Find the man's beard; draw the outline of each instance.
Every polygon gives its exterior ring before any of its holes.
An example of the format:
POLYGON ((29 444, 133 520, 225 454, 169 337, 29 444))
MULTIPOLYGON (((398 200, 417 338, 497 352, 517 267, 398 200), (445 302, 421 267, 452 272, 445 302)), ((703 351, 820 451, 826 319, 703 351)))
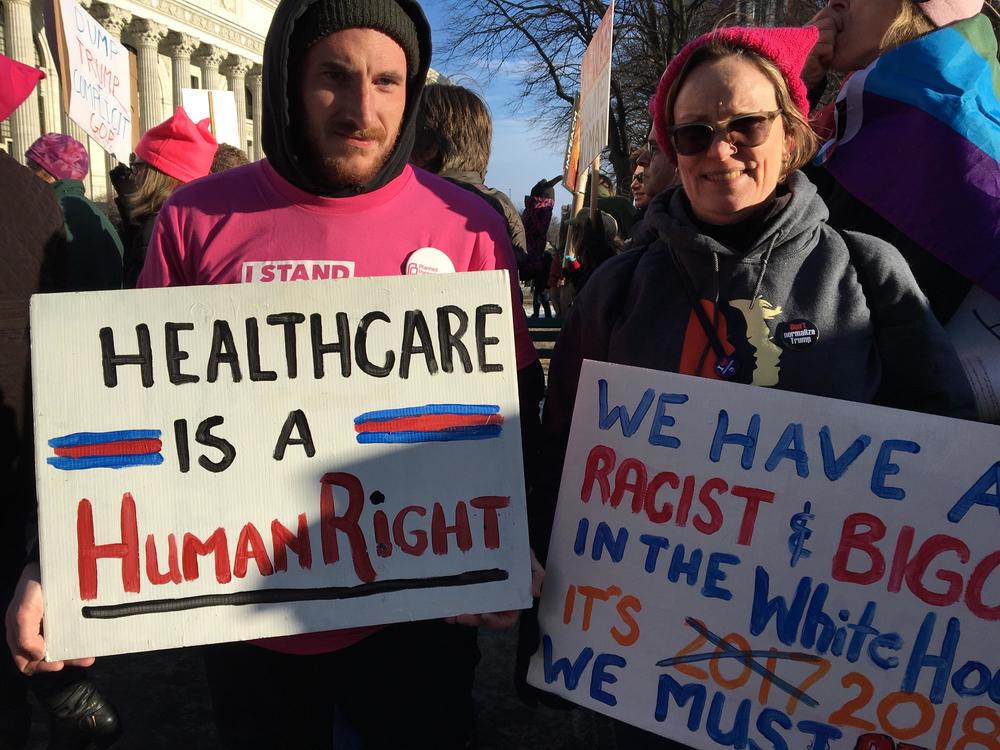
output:
POLYGON ((383 127, 361 130, 345 131, 332 128, 334 135, 340 138, 355 138, 363 140, 373 140, 378 142, 378 148, 383 149, 374 160, 363 164, 350 164, 351 157, 371 151, 344 143, 340 145, 341 154, 335 156, 323 153, 322 148, 323 137, 317 137, 312 133, 308 134, 308 148, 312 157, 307 167, 324 181, 342 187, 363 187, 372 181, 379 173, 393 152, 399 134, 389 145, 388 136, 383 127))

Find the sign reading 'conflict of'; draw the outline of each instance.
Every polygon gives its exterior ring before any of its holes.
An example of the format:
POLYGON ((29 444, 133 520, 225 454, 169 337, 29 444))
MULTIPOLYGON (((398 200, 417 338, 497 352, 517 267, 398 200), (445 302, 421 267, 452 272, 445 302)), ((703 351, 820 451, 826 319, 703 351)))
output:
POLYGON ((274 286, 241 285, 35 296, 31 311, 41 562, 46 599, 45 634, 51 660, 325 630, 530 606, 530 581, 510 294, 506 272, 312 282, 274 286))
POLYGON ((542 639, 528 674, 531 684, 700 750, 968 750, 1000 747, 1000 660, 996 647, 1000 616, 1000 429, 992 426, 634 368, 586 362, 582 372, 548 560, 541 612, 542 639))

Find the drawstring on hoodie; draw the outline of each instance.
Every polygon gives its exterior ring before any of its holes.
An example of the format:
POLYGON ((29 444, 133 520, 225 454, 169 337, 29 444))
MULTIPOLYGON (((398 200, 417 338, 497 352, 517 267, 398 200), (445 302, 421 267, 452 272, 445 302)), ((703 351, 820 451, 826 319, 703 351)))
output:
MULTIPOLYGON (((779 231, 773 236, 768 248, 763 255, 761 268, 751 301, 750 309, 753 309, 759 297, 766 272, 768 263, 775 245, 780 238, 781 232, 779 231)), ((718 262, 716 258, 715 269, 718 276, 718 262)))
MULTIPOLYGON (((714 350, 717 360, 715 366, 716 372, 724 378, 730 378, 737 372, 739 364, 735 357, 727 354, 718 334, 720 291, 720 265, 718 253, 712 251, 713 267, 713 314, 711 322, 701 305, 694 284, 673 248, 669 247, 669 253, 693 310, 706 335, 706 344, 699 358, 696 372, 701 373, 710 350, 714 350)), ((750 304, 752 310, 760 296, 769 261, 774 248, 781 236, 781 231, 775 233, 762 257, 761 267, 750 304)))

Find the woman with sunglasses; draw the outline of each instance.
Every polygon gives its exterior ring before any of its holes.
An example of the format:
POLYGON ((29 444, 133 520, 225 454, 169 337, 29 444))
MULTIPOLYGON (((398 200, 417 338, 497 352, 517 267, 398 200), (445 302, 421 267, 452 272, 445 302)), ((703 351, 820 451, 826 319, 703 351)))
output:
MULTIPOLYGON (((897 250, 870 236, 839 232, 826 225, 827 209, 799 168, 812 157, 817 141, 803 115, 809 105, 799 73, 818 33, 815 27, 800 29, 722 28, 694 40, 679 53, 662 76, 652 106, 657 143, 677 165, 681 183, 653 198, 632 250, 607 261, 593 276, 566 321, 551 362, 544 418, 547 475, 536 478, 533 502, 554 509, 582 360, 587 359, 637 366, 854 401, 972 418, 972 396, 958 359, 897 250)), ((631 728, 619 725, 619 746, 638 749, 684 747, 631 728)), ((545 529, 536 530, 535 550, 540 548, 545 529)))

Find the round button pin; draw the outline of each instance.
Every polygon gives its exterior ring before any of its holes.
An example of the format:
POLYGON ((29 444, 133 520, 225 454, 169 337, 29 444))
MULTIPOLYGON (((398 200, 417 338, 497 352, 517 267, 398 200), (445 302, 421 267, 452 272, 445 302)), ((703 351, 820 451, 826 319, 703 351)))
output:
POLYGON ((800 318, 780 323, 776 328, 775 336, 782 347, 789 350, 798 350, 807 348, 813 345, 819 338, 819 331, 812 322, 806 319, 800 318))
POLYGON ((455 267, 450 257, 439 249, 431 247, 424 247, 413 251, 407 258, 404 265, 404 271, 406 275, 454 273, 455 267))

